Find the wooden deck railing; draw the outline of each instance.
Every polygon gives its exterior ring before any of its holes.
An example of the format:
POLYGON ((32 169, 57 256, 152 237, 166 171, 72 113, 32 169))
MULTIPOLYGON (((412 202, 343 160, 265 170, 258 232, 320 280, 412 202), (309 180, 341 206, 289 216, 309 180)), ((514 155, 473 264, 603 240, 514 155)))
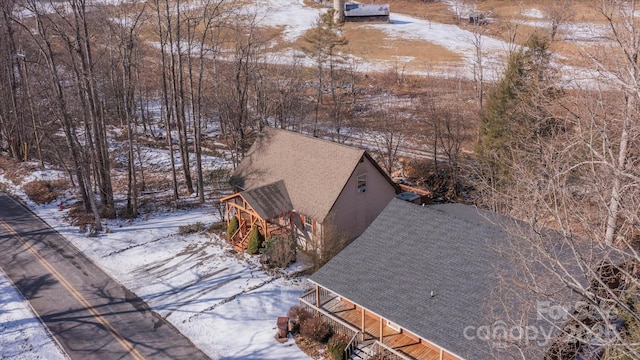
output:
POLYGON ((308 303, 315 304, 315 289, 311 289, 305 293, 300 297, 301 304, 303 299, 305 303, 308 303))
POLYGON ((235 240, 238 234, 242 235, 241 234, 242 227, 238 227, 234 233, 231 236, 229 240, 233 246, 234 245, 235 245, 236 240, 235 240))
POLYGON ((348 323, 321 308, 316 307, 315 304, 309 302, 300 297, 301 304, 305 309, 313 313, 315 313, 323 317, 331 327, 334 332, 347 336, 351 336, 355 333, 359 333, 359 330, 348 323))
POLYGON ((373 355, 379 355, 382 359, 389 360, 412 360, 412 358, 405 355, 395 350, 387 345, 383 343, 378 340, 375 340, 372 347, 373 351, 373 355))
MULTIPOLYGON (((358 346, 361 333, 357 328, 337 317, 325 310, 316 306, 316 290, 312 289, 300 297, 301 306, 307 310, 320 316, 328 323, 334 333, 337 333, 351 338, 344 350, 345 358, 349 359, 354 351, 358 346)), ((334 294, 325 289, 321 288, 320 291, 320 299, 329 298, 334 294)))
POLYGON ((350 359, 352 354, 358 346, 360 342, 359 339, 361 338, 360 336, 360 332, 355 332, 349 342, 346 346, 344 350, 344 355, 343 359, 350 359))
MULTIPOLYGON (((330 326, 333 332, 352 337, 344 350, 345 358, 349 359, 357 347, 359 346, 362 332, 359 329, 322 308, 322 305, 333 298, 338 296, 325 288, 320 288, 318 292, 320 297, 320 307, 316 307, 316 289, 313 289, 303 294, 300 298, 300 302, 302 307, 311 312, 320 315, 330 326)), ((371 346, 372 352, 369 356, 380 355, 382 359, 389 360, 412 360, 412 358, 375 339, 371 346)))
POLYGON ((324 288, 320 287, 319 292, 320 301, 318 302, 316 300, 316 289, 312 289, 304 294, 302 295, 301 299, 303 299, 314 306, 318 304, 322 307, 322 305, 332 299, 338 296, 331 291, 324 288))

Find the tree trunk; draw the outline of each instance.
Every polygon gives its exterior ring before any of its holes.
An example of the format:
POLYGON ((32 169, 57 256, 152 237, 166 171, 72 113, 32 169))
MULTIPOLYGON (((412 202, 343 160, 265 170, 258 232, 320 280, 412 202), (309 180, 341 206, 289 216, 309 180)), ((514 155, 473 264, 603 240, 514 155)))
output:
POLYGON ((160 48, 162 69, 162 79, 163 109, 164 115, 166 136, 170 158, 173 187, 174 200, 178 200, 179 198, 177 178, 173 148, 173 142, 171 132, 171 120, 172 108, 169 99, 169 91, 167 75, 166 52, 166 44, 167 40, 165 36, 167 36, 163 30, 163 25, 167 25, 167 33, 171 33, 171 24, 169 6, 168 0, 164 0, 164 4, 166 7, 166 24, 163 23, 160 6, 160 0, 156 0, 156 12, 158 24, 158 32, 160 44, 160 48))

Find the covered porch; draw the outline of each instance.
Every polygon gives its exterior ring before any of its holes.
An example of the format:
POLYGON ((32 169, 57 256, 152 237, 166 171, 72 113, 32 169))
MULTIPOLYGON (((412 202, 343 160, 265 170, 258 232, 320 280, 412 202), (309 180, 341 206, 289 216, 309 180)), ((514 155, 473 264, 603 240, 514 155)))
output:
POLYGON ((250 232, 253 227, 257 227, 261 234, 267 239, 274 236, 292 236, 290 216, 290 206, 285 203, 274 201, 273 194, 283 190, 278 188, 280 184, 269 185, 253 190, 236 193, 219 200, 225 204, 225 216, 228 227, 234 217, 238 219, 238 228, 228 239, 237 252, 241 252, 245 251, 248 245, 250 232), (269 195, 265 197, 265 192, 269 195), (273 206, 278 204, 282 206, 273 206))
POLYGON ((435 345, 394 324, 366 309, 345 299, 325 288, 315 284, 315 288, 304 294, 300 299, 301 305, 311 312, 318 313, 329 319, 329 323, 338 321, 343 322, 346 327, 356 330, 359 337, 359 343, 371 342, 374 353, 379 353, 390 359, 453 360, 458 358, 435 345))

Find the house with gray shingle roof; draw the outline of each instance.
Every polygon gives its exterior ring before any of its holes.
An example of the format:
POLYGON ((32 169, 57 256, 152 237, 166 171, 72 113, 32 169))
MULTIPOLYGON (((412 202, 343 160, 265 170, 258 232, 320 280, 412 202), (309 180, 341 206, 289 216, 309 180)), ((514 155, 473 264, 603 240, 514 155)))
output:
POLYGON ((398 190, 397 186, 365 150, 289 131, 266 127, 258 136, 248 153, 234 172, 231 181, 239 192, 220 200, 225 203, 228 223, 234 217, 238 218, 239 228, 230 240, 238 252, 246 248, 251 227, 257 226, 265 237, 289 232, 295 234, 299 245, 308 250, 325 251, 338 252, 342 246, 361 234, 394 197, 398 190))
POLYGON ((538 331, 537 342, 554 329, 546 320, 537 318, 538 305, 533 295, 522 308, 517 300, 507 306, 517 306, 518 311, 525 307, 529 327, 515 328, 507 326, 503 304, 496 302, 495 292, 501 275, 511 274, 508 256, 510 242, 504 227, 517 222, 465 204, 448 204, 421 206, 394 199, 364 233, 309 278, 313 288, 299 298, 303 307, 322 316, 339 332, 344 332, 355 341, 370 343, 369 347, 397 359, 480 359, 511 358, 513 348, 496 348, 496 343, 502 341, 501 335, 510 336, 517 330, 538 331))

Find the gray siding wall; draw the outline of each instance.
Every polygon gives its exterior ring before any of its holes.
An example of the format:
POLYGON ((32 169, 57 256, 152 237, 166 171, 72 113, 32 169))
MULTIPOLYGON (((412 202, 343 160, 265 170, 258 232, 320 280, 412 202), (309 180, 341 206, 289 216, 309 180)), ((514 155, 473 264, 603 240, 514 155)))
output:
MULTIPOLYGON (((333 207, 330 214, 327 219, 331 222, 331 226, 336 228, 350 240, 362 234, 378 215, 395 196, 395 189, 368 159, 364 157, 364 161, 359 163, 349 179, 333 207), (358 192, 358 176, 366 173, 367 177, 366 192, 358 192)), ((323 235, 327 235, 328 224, 323 224, 325 230, 323 235)))

